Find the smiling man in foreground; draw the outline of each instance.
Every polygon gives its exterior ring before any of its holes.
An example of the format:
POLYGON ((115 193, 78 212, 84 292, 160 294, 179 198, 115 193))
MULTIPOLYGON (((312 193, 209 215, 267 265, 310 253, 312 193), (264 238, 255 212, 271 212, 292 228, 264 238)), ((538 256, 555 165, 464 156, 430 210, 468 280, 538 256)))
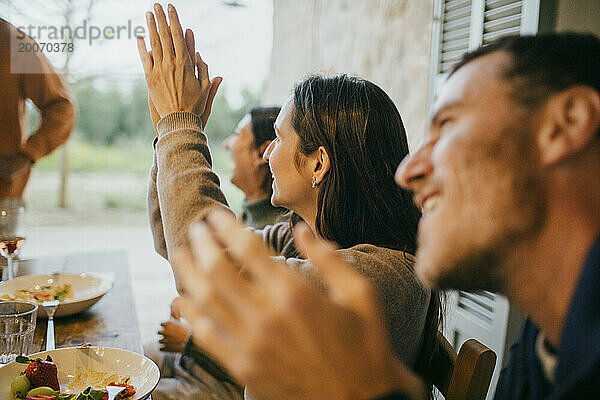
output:
MULTIPOLYGON (((466 55, 449 77, 437 101, 426 144, 402 162, 397 175, 398 183, 414 192, 416 202, 425 212, 420 224, 416 271, 425 284, 442 289, 486 289, 503 293, 529 316, 497 388, 496 399, 575 399, 596 397, 600 391, 600 311, 596 304, 600 286, 600 41, 593 36, 557 34, 534 37, 506 38, 466 55)), ((186 289, 185 316, 192 324, 196 343, 209 350, 258 398, 297 399, 425 399, 426 393, 418 378, 393 357, 372 285, 349 268, 330 247, 314 239, 307 229, 297 228, 296 243, 309 256, 329 287, 326 295, 315 290, 273 260, 255 237, 245 231, 229 216, 217 211, 191 228, 192 252, 181 250, 174 264, 186 289), (245 275, 235 273, 242 263, 245 275)))

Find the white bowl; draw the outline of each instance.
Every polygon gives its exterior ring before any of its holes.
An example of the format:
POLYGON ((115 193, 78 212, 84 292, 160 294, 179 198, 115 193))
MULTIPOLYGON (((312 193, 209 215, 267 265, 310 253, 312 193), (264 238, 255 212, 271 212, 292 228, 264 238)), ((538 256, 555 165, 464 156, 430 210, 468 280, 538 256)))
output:
MULTIPOLYGON (((105 294, 112 288, 114 280, 114 275, 108 274, 85 274, 87 273, 73 274, 59 273, 55 274, 27 275, 18 277, 12 280, 0 283, 0 296, 4 294, 13 295, 17 289, 31 289, 38 285, 59 284, 71 284, 73 291, 73 298, 62 300, 59 305, 56 311, 55 317, 66 316, 80 312, 92 306, 105 294)), ((41 305, 38 309, 38 317, 46 317, 45 311, 41 305)))
MULTIPOLYGON (((105 347, 69 347, 32 354, 28 356, 31 360, 38 358, 45 359, 49 354, 58 367, 58 377, 62 393, 79 393, 87 387, 73 387, 72 383, 79 367, 86 371, 91 370, 100 372, 115 373, 121 377, 130 376, 129 384, 134 386, 136 393, 132 399, 136 400, 147 398, 157 385, 160 377, 159 369, 153 361, 142 355, 127 350, 105 347)), ((0 368, 0 400, 5 400, 13 399, 10 389, 10 383, 15 377, 26 369, 26 365, 13 361, 0 368)))

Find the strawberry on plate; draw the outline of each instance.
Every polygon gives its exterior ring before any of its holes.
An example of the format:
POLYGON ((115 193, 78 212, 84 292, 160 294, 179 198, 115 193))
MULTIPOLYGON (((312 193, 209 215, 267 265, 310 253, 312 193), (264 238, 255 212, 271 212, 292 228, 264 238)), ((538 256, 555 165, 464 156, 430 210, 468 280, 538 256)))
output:
POLYGON ((32 388, 46 386, 51 388, 56 391, 60 390, 57 373, 57 366, 52 362, 52 358, 48 355, 45 361, 40 359, 32 360, 20 355, 16 360, 16 362, 29 364, 25 371, 25 375, 29 380, 32 388))
POLYGON ((57 396, 55 395, 27 395, 26 400, 56 400, 57 396))

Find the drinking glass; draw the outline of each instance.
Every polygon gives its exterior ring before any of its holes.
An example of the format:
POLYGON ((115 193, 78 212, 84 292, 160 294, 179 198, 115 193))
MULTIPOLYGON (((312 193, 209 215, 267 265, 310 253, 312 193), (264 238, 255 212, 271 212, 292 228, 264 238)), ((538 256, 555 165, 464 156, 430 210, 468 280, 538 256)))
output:
POLYGON ((38 306, 37 304, 24 301, 0 301, 0 364, 5 364, 12 361, 19 355, 28 355, 30 352, 35 330, 38 306))
POLYGON ((14 262, 14 258, 25 242, 25 237, 22 228, 23 208, 21 199, 12 199, 13 201, 9 201, 5 200, 0 203, 0 254, 7 259, 7 279, 13 279, 15 274, 14 262))

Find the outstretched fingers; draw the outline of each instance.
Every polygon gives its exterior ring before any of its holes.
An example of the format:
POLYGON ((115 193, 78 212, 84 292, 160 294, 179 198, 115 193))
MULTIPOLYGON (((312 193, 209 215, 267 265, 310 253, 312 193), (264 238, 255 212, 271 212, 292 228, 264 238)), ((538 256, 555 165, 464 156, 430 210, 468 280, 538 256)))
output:
POLYGON ((168 24, 166 16, 162 7, 160 4, 156 3, 154 6, 155 13, 158 26, 159 35, 162 48, 162 58, 168 60, 172 60, 174 57, 174 47, 171 30, 168 24))
POLYGON ((196 54, 195 47, 195 40, 193 32, 191 29, 186 29, 185 34, 185 44, 187 48, 187 51, 189 56, 194 58, 195 60, 195 52, 196 54))
MULTIPOLYGON (((231 289, 222 283, 216 284, 213 277, 198 269, 198 262, 188 250, 180 249, 174 255, 173 259, 174 269, 177 269, 177 273, 184 286, 184 295, 183 297, 194 303, 197 310, 196 316, 200 315, 204 318, 209 318, 225 332, 238 332, 244 330, 244 326, 243 321, 240 317, 243 311, 237 310, 228 299, 228 294, 231 289)), ((189 319, 184 310, 182 314, 184 318, 189 319)))
POLYGON ((141 36, 137 36, 137 44, 138 50, 142 64, 145 75, 149 75, 152 70, 153 65, 152 58, 147 49, 144 38, 141 36))
POLYGON ((209 214, 207 218, 218 240, 222 242, 227 249, 229 256, 244 265, 246 271, 250 273, 255 280, 254 283, 262 286, 267 293, 278 293, 281 287, 280 282, 288 278, 290 274, 285 274, 280 265, 273 260, 268 251, 256 234, 248 230, 232 216, 226 213, 222 210, 216 209, 209 214))
POLYGON ((213 354, 227 367, 238 364, 240 360, 239 344, 232 340, 232 338, 217 327, 213 320, 205 315, 197 306, 193 301, 186 297, 183 297, 182 306, 183 313, 190 324, 192 328, 192 336, 193 340, 197 345, 213 354))
POLYGON ((220 242, 215 236, 206 223, 202 222, 195 222, 190 227, 190 235, 192 251, 197 264, 202 266, 203 274, 205 275, 207 284, 210 285, 212 290, 219 293, 227 303, 229 303, 233 309, 244 317, 252 307, 260 307, 260 300, 251 284, 243 277, 239 274, 240 264, 236 261, 230 258, 220 242), (231 293, 236 293, 236 296, 230 296, 231 293))
POLYGON ((181 26, 177 12, 175 8, 172 4, 168 4, 168 10, 171 36, 176 56, 181 57, 188 57, 194 53, 188 54, 187 50, 187 46, 186 42, 184 38, 182 26, 181 26))
POLYGON ((158 62, 162 61, 162 46, 157 28, 156 23, 153 12, 146 12, 146 20, 150 42, 151 50, 155 61, 158 62))
POLYGON ((202 125, 204 129, 206 126, 212 110, 212 106, 217 93, 219 87, 223 80, 223 77, 215 77, 211 82, 211 86, 209 92, 204 112, 201 117, 202 125))
POLYGON ((300 224, 295 227, 294 238, 296 243, 301 251, 306 254, 327 285, 329 297, 337 304, 351 309, 364 317, 372 318, 373 309, 377 310, 376 297, 373 288, 369 281, 358 272, 338 254, 333 246, 315 237, 306 224, 300 224))

